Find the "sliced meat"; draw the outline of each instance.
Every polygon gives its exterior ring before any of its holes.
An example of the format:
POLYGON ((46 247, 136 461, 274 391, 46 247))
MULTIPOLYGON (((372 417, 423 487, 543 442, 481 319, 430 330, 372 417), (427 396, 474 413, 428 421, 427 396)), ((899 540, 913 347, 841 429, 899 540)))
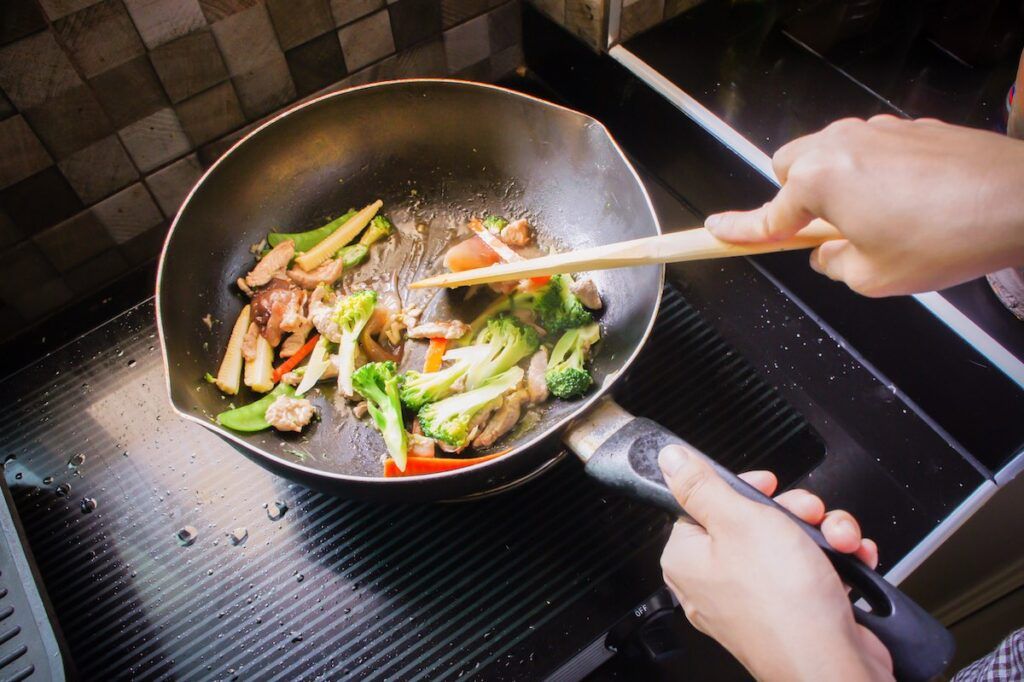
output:
POLYGON ((259 327, 255 322, 251 322, 243 339, 242 346, 242 354, 245 359, 251 361, 255 359, 256 351, 257 339, 259 335, 259 327))
POLYGON ((446 254, 444 260, 444 266, 454 272, 488 266, 500 262, 500 256, 493 250, 476 234, 469 238, 451 247, 446 254))
POLYGON ((276 347, 280 342, 283 334, 286 317, 290 317, 293 328, 299 326, 304 319, 301 313, 306 294, 287 279, 274 277, 267 285, 256 292, 252 300, 252 311, 253 319, 260 328, 260 332, 272 346, 276 347))
POLYGON ((459 339, 466 335, 471 330, 470 326, 458 320, 447 320, 443 321, 434 321, 421 324, 414 327, 408 330, 408 334, 409 338, 419 339, 426 338, 444 338, 450 340, 459 339))
POLYGON ((280 395, 268 408, 265 414, 266 421, 277 430, 299 432, 311 421, 316 411, 310 402, 304 398, 296 398, 280 395))
POLYGON ((288 358, 293 356, 306 342, 313 327, 312 323, 306 321, 305 324, 293 331, 284 341, 278 354, 283 358, 288 358))
POLYGON ((472 441, 473 447, 482 448, 491 446, 500 438, 513 429, 519 420, 522 407, 528 398, 527 392, 523 390, 518 390, 505 397, 501 405, 489 419, 483 429, 472 441))
POLYGON ((597 288, 592 279, 586 277, 575 281, 570 287, 570 291, 577 296, 583 305, 587 308, 593 310, 597 310, 601 309, 603 304, 597 288))
POLYGON ((469 425, 468 436, 465 446, 459 447, 452 447, 439 440, 435 442, 444 452, 451 453, 460 453, 473 442, 480 430, 486 423, 494 411, 500 407, 503 401, 503 397, 498 397, 486 405, 474 416, 469 425))
POLYGON ((254 289, 268 283, 277 274, 285 270, 294 255, 294 241, 286 240, 277 245, 259 261, 254 269, 247 274, 244 281, 247 286, 254 289))
POLYGON ((285 307, 280 326, 283 331, 293 333, 305 329, 308 331, 312 326, 304 314, 308 294, 304 291, 300 291, 291 297, 285 307))
POLYGON ((343 270, 343 262, 339 259, 328 259, 319 266, 311 271, 307 272, 297 267, 288 270, 287 275, 291 280, 304 289, 312 290, 321 284, 331 285, 341 277, 343 270))
POLYGON ((308 318, 320 334, 332 342, 336 343, 340 342, 341 336, 340 330, 334 319, 334 308, 337 296, 331 287, 316 287, 310 297, 308 308, 308 318))
POLYGON ((302 377, 302 373, 293 370, 282 375, 281 381, 287 385, 293 386, 298 386, 301 381, 302 377))
POLYGON ((408 456, 431 457, 435 456, 435 441, 428 437, 414 433, 409 435, 408 440, 408 456))
POLYGON ((499 236, 501 240, 510 246, 521 247, 529 245, 532 240, 532 232, 529 223, 524 219, 520 219, 506 225, 501 231, 499 236))
POLYGON ((363 419, 368 413, 368 405, 366 401, 362 401, 355 403, 352 407, 352 414, 358 419, 363 419))
POLYGON ((530 403, 536 404, 545 401, 550 396, 545 377, 545 373, 548 365, 548 354, 546 349, 542 345, 539 350, 532 356, 528 368, 526 378, 527 390, 530 403))
POLYGON ((251 298, 254 292, 246 283, 244 278, 241 277, 237 279, 236 283, 240 290, 249 297, 251 298))

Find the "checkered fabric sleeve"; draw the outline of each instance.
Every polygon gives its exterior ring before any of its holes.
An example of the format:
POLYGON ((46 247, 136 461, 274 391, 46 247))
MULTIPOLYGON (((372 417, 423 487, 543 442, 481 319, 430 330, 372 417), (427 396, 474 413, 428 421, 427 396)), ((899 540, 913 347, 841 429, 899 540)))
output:
POLYGON ((992 652, 972 663, 957 673, 953 678, 953 682, 1019 682, 1024 681, 1024 628, 1017 630, 1004 639, 992 652))

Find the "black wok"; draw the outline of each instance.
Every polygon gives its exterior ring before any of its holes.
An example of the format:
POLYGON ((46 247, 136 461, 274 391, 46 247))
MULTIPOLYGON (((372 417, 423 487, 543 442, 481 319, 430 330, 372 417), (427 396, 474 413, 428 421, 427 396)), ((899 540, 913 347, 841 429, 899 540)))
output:
MULTIPOLYGON (((314 398, 325 418, 298 438, 275 433, 238 434, 216 425, 210 418, 227 407, 228 401, 200 378, 217 365, 243 298, 231 283, 253 265, 250 247, 271 231, 300 231, 321 225, 326 218, 379 198, 400 231, 372 262, 351 275, 405 305, 426 305, 432 317, 464 312, 475 301, 459 301, 460 293, 428 293, 409 301, 403 284, 439 270, 441 254, 455 237, 450 228, 484 212, 526 217, 563 250, 655 235, 661 230, 643 184, 604 127, 588 116, 497 87, 455 81, 417 80, 377 84, 324 96, 283 114, 249 134, 208 171, 186 200, 172 226, 161 260, 157 292, 158 323, 172 405, 179 414, 212 430, 261 465, 308 486, 349 497, 403 502, 448 499, 495 491, 543 468, 564 443, 587 462, 587 471, 612 486, 681 515, 681 510, 665 488, 654 458, 662 445, 680 438, 647 420, 632 418, 604 395, 636 356, 652 327, 661 296, 663 269, 657 266, 606 271, 593 274, 605 302, 602 344, 594 362, 595 389, 582 401, 552 403, 535 427, 514 442, 506 455, 467 469, 420 477, 382 478, 378 435, 333 406, 329 389, 314 398)), ((807 529, 844 576, 870 599, 875 613, 857 612, 857 618, 887 642, 904 676, 922 680, 940 671, 951 656, 949 634, 907 598, 863 565, 830 551, 818 531, 807 529)), ((772 502, 720 468, 740 493, 764 503, 772 502)))

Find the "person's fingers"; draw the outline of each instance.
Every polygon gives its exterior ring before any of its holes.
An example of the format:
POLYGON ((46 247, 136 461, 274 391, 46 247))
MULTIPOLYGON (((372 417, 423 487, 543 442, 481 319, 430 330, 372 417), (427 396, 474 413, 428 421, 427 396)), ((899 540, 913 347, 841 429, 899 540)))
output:
POLYGON ((826 242, 811 252, 810 265, 814 270, 833 280, 843 282, 853 290, 862 295, 872 297, 901 293, 898 287, 894 288, 884 273, 880 273, 856 246, 846 239, 834 239, 826 242))
POLYGON ((860 546, 853 554, 870 568, 874 569, 877 567, 879 559, 879 553, 877 545, 873 540, 866 538, 861 540, 860 546))
POLYGON ((820 131, 797 138, 780 147, 772 157, 773 170, 780 185, 786 185, 791 167, 796 161, 818 147, 820 139, 820 131))
POLYGON ((826 510, 824 502, 817 496, 802 489, 795 489, 784 492, 775 498, 778 503, 803 521, 816 526, 821 523, 825 516, 826 510))
POLYGON ((853 553, 861 548, 862 535, 859 525, 854 517, 849 513, 843 510, 833 510, 826 513, 825 517, 821 524, 822 533, 831 546, 838 551, 845 553, 853 553))
POLYGON ((705 220, 705 226, 718 238, 724 241, 743 243, 773 241, 788 238, 808 225, 815 217, 803 204, 799 197, 800 190, 791 183, 782 186, 774 199, 757 209, 744 212, 729 212, 711 215, 705 220))
POLYGON ((662 449, 658 459, 668 487, 686 512, 698 523, 710 532, 720 527, 724 528, 740 524, 749 514, 753 504, 731 489, 725 481, 717 475, 709 464, 698 454, 681 445, 669 445, 662 449))
POLYGON ((778 479, 772 471, 759 470, 741 473, 737 476, 767 496, 772 496, 778 485, 778 479))

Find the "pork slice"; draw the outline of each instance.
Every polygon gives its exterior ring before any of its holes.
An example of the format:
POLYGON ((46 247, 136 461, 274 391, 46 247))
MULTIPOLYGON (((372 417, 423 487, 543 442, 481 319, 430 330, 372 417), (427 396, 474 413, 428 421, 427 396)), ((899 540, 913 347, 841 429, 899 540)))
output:
POLYGON ((535 404, 543 402, 549 397, 549 390, 546 382, 545 375, 548 364, 548 356, 546 348, 541 346, 537 352, 532 356, 528 367, 526 380, 529 402, 535 404))
POLYGON ((478 435, 472 441, 473 447, 482 448, 491 446, 499 439, 514 428, 520 418, 522 406, 528 398, 527 391, 518 390, 506 396, 500 407, 494 412, 478 435))
POLYGON ((242 352, 244 359, 251 361, 255 359, 256 351, 257 339, 259 335, 259 327, 255 322, 251 322, 243 339, 242 348, 242 352))
POLYGON ((285 270, 294 255, 294 241, 286 240, 276 246, 260 260, 254 268, 245 277, 245 284, 251 288, 260 287, 268 283, 276 274, 285 270))
POLYGON ((408 453, 410 456, 425 457, 431 457, 435 456, 435 441, 428 437, 422 435, 411 433, 408 440, 408 453))
POLYGON ((305 426, 309 424, 315 414, 315 410, 310 401, 304 398, 295 398, 284 395, 280 395, 267 409, 264 419, 277 430, 300 432, 305 426))
POLYGON ((597 310, 601 309, 603 304, 598 290, 592 279, 587 277, 575 281, 570 287, 570 291, 577 297, 586 308, 593 310, 597 310))
POLYGON ((297 267, 288 270, 287 275, 291 280, 304 289, 313 290, 320 284, 331 285, 341 277, 343 270, 343 262, 339 259, 328 259, 311 271, 307 272, 297 267))
POLYGON ((519 219, 508 224, 501 230, 499 236, 502 241, 511 246, 524 247, 530 244, 532 240, 532 234, 530 226, 527 220, 523 219, 519 219))
POLYGON ((311 295, 308 307, 308 318, 313 324, 319 333, 332 342, 339 343, 341 336, 340 330, 334 319, 334 306, 336 298, 335 292, 328 287, 318 287, 311 295))
POLYGON ((470 331, 470 326, 458 320, 448 320, 444 321, 434 321, 420 324, 408 330, 408 337, 416 339, 429 338, 443 338, 451 340, 458 339, 462 337, 470 331))
POLYGON ((306 342, 313 327, 312 323, 307 321, 304 325, 293 331, 284 341, 279 352, 281 358, 288 358, 293 356, 306 342))

